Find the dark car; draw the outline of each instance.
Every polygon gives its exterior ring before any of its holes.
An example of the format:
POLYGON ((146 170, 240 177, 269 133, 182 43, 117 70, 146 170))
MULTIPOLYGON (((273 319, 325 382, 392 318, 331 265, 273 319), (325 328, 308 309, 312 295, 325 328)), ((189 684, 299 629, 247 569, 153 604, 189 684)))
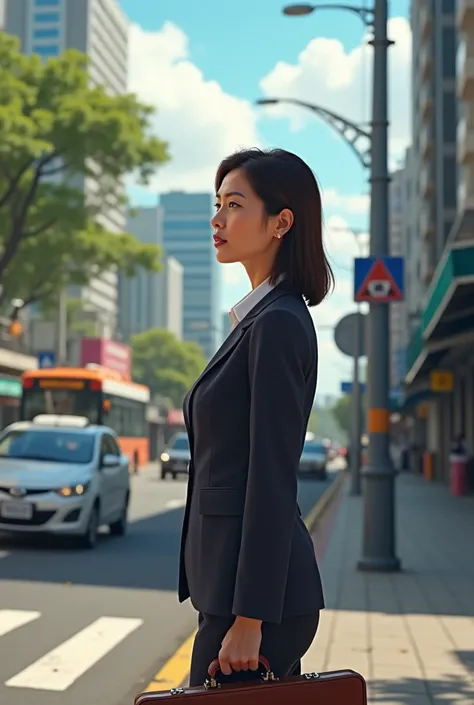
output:
POLYGON ((170 441, 168 446, 161 455, 161 478, 164 479, 169 475, 174 479, 180 474, 187 474, 190 460, 190 449, 188 437, 186 433, 177 433, 170 441))
POLYGON ((322 442, 315 440, 306 440, 303 449, 300 460, 299 470, 301 475, 308 476, 312 476, 322 480, 327 479, 327 472, 328 452, 326 447, 322 442))

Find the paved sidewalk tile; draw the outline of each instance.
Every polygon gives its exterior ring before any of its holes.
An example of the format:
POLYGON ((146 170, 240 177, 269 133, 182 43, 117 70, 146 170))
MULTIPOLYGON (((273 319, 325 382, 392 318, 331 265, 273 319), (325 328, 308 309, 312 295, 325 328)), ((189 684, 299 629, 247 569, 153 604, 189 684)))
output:
POLYGON ((361 498, 351 497, 345 492, 322 565, 327 608, 323 612, 317 637, 303 660, 303 671, 323 671, 350 668, 360 672, 368 682, 369 705, 474 705, 474 497, 452 498, 444 486, 427 483, 421 478, 402 474, 397 480, 397 531, 398 553, 404 570, 395 574, 359 573, 356 568, 361 548, 363 506, 361 498))

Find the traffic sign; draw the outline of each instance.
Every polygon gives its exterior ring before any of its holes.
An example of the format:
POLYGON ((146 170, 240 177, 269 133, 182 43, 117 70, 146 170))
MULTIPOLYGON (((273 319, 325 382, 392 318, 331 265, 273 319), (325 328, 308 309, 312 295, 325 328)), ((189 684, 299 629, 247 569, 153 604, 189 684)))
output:
POLYGON ((334 330, 334 340, 336 345, 340 352, 351 357, 362 356, 366 355, 366 315, 359 312, 345 315, 337 324, 334 330), (359 340, 358 351, 356 348, 357 333, 359 333, 359 340), (359 330, 357 332, 357 326, 359 326, 359 330))
MULTIPOLYGON (((341 382, 341 393, 344 394, 351 394, 353 389, 353 382, 351 381, 344 382, 345 381, 341 382)), ((360 392, 364 394, 366 386, 364 383, 359 383, 360 392)))
POLYGON ((452 372, 448 371, 440 370, 435 370, 430 373, 430 386, 432 391, 439 392, 451 392, 453 389, 453 376, 452 372))
POLYGON ((404 262, 402 257, 369 257, 367 258, 356 258, 354 266, 354 300, 358 302, 385 303, 404 300, 404 262))
POLYGON ((55 353, 51 351, 46 351, 37 353, 38 366, 40 369, 44 369, 51 368, 55 367, 55 353))

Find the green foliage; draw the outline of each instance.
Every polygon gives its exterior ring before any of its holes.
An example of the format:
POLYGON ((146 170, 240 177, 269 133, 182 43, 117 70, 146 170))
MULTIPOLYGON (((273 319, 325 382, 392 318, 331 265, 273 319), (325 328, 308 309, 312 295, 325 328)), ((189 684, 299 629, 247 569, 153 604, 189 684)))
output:
POLYGON ((344 395, 337 400, 332 409, 332 413, 336 420, 341 430, 349 435, 351 427, 351 395, 344 395))
POLYGON ((125 177, 133 173, 141 183, 147 183, 157 167, 169 159, 166 143, 149 135, 153 108, 140 103, 133 94, 114 96, 108 94, 104 87, 91 84, 88 75, 88 58, 77 51, 67 51, 59 57, 42 61, 38 55, 21 55, 17 39, 0 32, 0 217, 0 279, 4 288, 3 299, 17 297, 29 302, 55 296, 60 288, 69 284, 83 284, 91 277, 117 266, 131 276, 140 268, 155 270, 159 267, 159 250, 153 246, 140 244, 129 234, 116 235, 100 224, 116 209, 126 206, 123 183, 125 177), (91 184, 85 199, 84 182, 91 184))
POLYGON ((176 408, 180 407, 186 393, 204 368, 206 360, 200 347, 196 343, 188 341, 184 342, 177 339, 171 332, 161 329, 152 329, 131 337, 133 379, 150 387, 151 393, 170 399, 176 408))

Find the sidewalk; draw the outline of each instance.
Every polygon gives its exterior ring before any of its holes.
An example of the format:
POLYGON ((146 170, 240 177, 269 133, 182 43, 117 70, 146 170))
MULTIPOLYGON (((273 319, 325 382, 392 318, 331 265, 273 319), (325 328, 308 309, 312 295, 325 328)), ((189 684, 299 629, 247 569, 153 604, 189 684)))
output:
POLYGON ((397 553, 404 569, 398 574, 371 574, 358 572, 355 565, 359 557, 362 532, 362 498, 349 496, 346 483, 322 564, 327 608, 323 612, 317 637, 303 660, 303 672, 323 671, 351 668, 360 672, 367 680, 370 705, 381 702, 385 705, 474 705, 474 497, 453 498, 443 486, 428 483, 419 477, 402 474, 397 479, 397 553))

